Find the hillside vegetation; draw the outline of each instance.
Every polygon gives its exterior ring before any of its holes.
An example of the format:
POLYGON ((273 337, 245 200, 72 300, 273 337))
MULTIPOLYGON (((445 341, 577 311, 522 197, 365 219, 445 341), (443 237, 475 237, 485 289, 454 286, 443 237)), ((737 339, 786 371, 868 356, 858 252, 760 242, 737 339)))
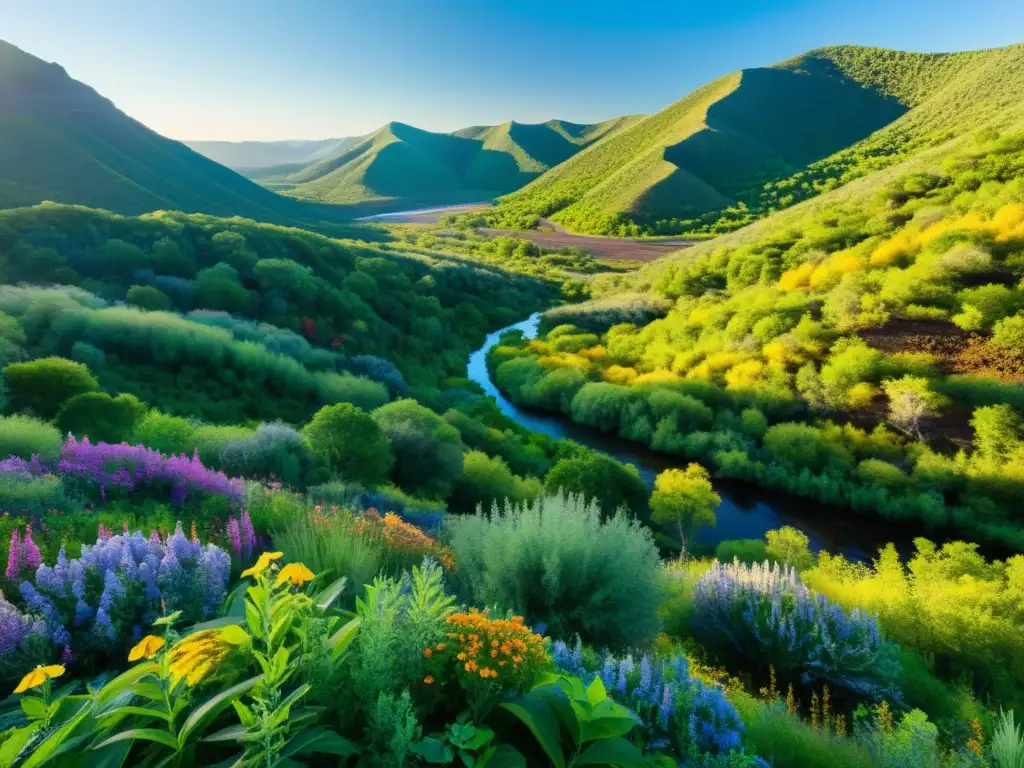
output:
POLYGON ((725 76, 566 162, 506 198, 491 218, 495 224, 530 228, 539 216, 547 216, 574 231, 618 235, 724 232, 883 167, 970 130, 1019 101, 1024 90, 1024 45, 998 49, 954 54, 918 54, 852 46, 824 47, 769 68, 752 69, 725 76))
POLYGON ((286 169, 281 174, 262 172, 255 177, 269 187, 298 198, 331 203, 349 203, 395 201, 435 203, 486 199, 518 188, 588 146, 630 124, 635 118, 623 117, 590 126, 554 120, 539 124, 505 123, 501 125, 471 127, 447 134, 429 132, 402 123, 392 122, 368 136, 298 170, 286 169))

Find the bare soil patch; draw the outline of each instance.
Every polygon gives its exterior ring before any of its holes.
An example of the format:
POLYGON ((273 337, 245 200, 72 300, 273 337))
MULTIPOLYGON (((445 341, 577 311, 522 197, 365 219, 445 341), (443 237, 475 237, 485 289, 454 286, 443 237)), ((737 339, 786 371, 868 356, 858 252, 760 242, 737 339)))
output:
POLYGON ((492 237, 503 235, 530 240, 542 248, 553 250, 573 246, 589 250, 595 257, 637 261, 653 261, 668 253, 678 251, 694 244, 695 240, 652 240, 581 235, 555 231, 515 231, 484 228, 475 230, 480 234, 492 237))

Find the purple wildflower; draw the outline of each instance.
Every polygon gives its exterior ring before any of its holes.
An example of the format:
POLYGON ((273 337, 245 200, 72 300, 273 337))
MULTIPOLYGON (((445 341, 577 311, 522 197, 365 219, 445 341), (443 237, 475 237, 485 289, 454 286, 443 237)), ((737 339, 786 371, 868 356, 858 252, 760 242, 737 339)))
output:
POLYGON ((248 509, 244 509, 242 513, 240 528, 240 533, 244 557, 251 558, 255 553, 258 547, 258 542, 248 509))
POLYGON ((12 530, 8 554, 8 559, 5 574, 8 580, 13 581, 17 580, 20 575, 23 565, 23 557, 21 543, 19 538, 18 529, 12 530))
POLYGON ((24 566, 35 571, 42 563, 41 553, 33 538, 31 524, 26 526, 26 532, 22 544, 22 561, 24 566))
POLYGON ((242 545, 238 521, 232 516, 230 516, 226 525, 226 532, 230 542, 232 550, 237 558, 241 559, 242 551, 242 545))

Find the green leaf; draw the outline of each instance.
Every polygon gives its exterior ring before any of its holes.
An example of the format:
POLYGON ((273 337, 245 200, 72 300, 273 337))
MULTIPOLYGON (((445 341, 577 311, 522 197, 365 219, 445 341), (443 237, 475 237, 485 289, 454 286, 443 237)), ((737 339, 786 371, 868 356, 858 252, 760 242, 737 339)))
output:
POLYGON ((8 731, 6 738, 0 746, 0 766, 11 766, 23 748, 42 727, 42 722, 35 722, 23 727, 8 731))
POLYGON ((225 616, 244 618, 245 614, 245 600, 248 587, 248 581, 242 581, 227 597, 225 603, 226 605, 225 616))
POLYGON ((544 699, 531 692, 511 702, 504 703, 500 706, 510 712, 528 728, 537 740, 540 746, 556 768, 564 768, 564 760, 561 747, 559 730, 557 717, 544 699))
POLYGON ((590 685, 586 690, 586 695, 590 705, 594 707, 608 699, 606 689, 600 676, 596 676, 590 685))
POLYGON ((421 741, 411 745, 410 750, 415 754, 428 763, 435 764, 449 764, 453 762, 454 758, 454 752, 451 747, 443 739, 432 736, 428 736, 421 741))
POLYGON ((168 747, 175 753, 179 752, 178 743, 170 733, 164 730, 156 729, 131 729, 129 730, 120 732, 96 745, 93 749, 100 749, 109 745, 128 740, 132 741, 138 739, 158 743, 168 747))
POLYGON ((326 610, 343 592, 347 582, 347 578, 343 576, 336 580, 318 593, 313 598, 314 603, 322 610, 326 610))
POLYGON ((195 624, 182 633, 183 637, 195 634, 202 631, 220 629, 231 626, 236 626, 240 627, 244 620, 242 617, 234 616, 224 616, 215 619, 195 624))
POLYGON ((241 724, 235 724, 222 729, 200 740, 203 742, 238 742, 246 734, 247 730, 246 726, 241 724))
POLYGON ((241 696, 263 680, 263 676, 256 676, 233 686, 212 697, 190 714, 179 733, 179 743, 184 745, 193 731, 205 725, 207 721, 215 717, 225 708, 230 705, 233 699, 241 696))
POLYGON ((597 741, 593 743, 573 762, 573 766, 614 766, 618 768, 645 768, 646 763, 642 753, 636 746, 624 739, 616 738, 597 741))
POLYGON ((109 703, 118 696, 132 688, 144 677, 151 674, 156 676, 159 670, 157 663, 152 661, 146 661, 130 668, 107 683, 100 689, 97 695, 97 701, 100 706, 109 703))
POLYGON ((509 744, 501 744, 489 748, 479 758, 476 764, 476 768, 526 768, 527 764, 524 756, 509 744))
POLYGON ((48 736, 41 743, 34 746, 31 754, 26 761, 22 764, 21 768, 34 768, 42 765, 52 757, 59 753, 65 743, 74 731, 86 718, 91 712, 91 706, 90 702, 85 702, 74 715, 48 736))
POLYGON ((46 715, 46 707, 40 698, 33 696, 21 698, 21 707, 27 717, 31 719, 43 719, 46 715))
POLYGON ((356 637, 361 621, 358 617, 352 619, 339 629, 328 641, 328 645, 331 649, 332 659, 337 660, 347 649, 356 637))
POLYGON ((117 708, 101 714, 102 719, 128 716, 133 715, 163 720, 169 722, 171 718, 168 713, 151 708, 131 705, 117 708))
POLYGON ((346 757, 356 754, 359 750, 353 743, 336 733, 325 728, 317 728, 303 731, 289 741, 287 745, 280 754, 281 759, 312 754, 329 754, 341 757, 346 757))

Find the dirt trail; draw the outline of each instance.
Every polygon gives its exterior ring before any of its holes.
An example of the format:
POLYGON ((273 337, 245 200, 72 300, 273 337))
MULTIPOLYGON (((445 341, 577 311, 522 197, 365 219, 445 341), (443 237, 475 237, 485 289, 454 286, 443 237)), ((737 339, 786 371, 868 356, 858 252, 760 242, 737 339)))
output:
POLYGON ((652 261, 672 252, 691 246, 698 241, 681 239, 655 240, 631 238, 618 238, 567 233, 565 229, 546 220, 541 220, 542 225, 551 225, 554 231, 533 230, 529 231, 517 231, 493 229, 476 229, 478 233, 488 236, 506 235, 530 240, 542 248, 555 250, 570 246, 576 246, 590 251, 598 258, 644 261, 652 261))

